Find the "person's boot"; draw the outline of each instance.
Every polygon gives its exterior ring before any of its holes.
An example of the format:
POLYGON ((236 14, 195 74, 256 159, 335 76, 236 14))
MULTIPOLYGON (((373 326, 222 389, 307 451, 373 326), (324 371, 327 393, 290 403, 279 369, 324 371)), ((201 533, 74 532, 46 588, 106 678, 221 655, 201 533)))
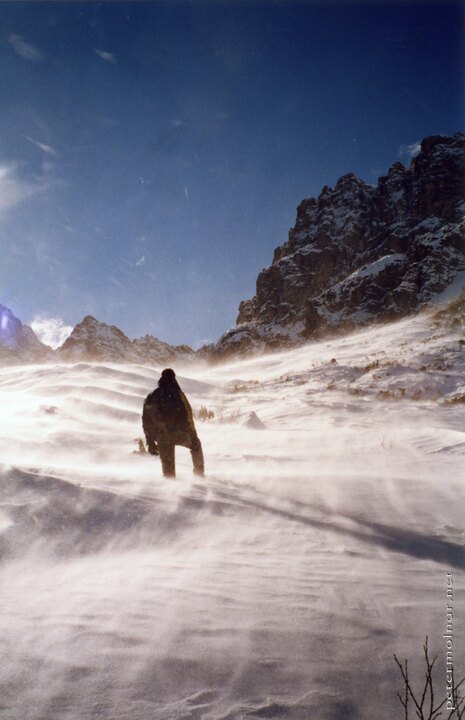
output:
POLYGON ((203 450, 199 439, 194 449, 191 450, 191 454, 193 463, 193 471, 195 475, 203 477, 205 474, 203 450))

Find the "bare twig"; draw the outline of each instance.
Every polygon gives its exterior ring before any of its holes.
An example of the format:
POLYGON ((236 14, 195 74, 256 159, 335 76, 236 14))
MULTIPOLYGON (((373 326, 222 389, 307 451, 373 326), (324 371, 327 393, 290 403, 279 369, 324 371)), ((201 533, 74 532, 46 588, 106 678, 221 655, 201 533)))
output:
MULTIPOLYGON (((435 720, 443 715, 442 710, 451 696, 447 697, 435 707, 435 699, 433 671, 438 655, 430 660, 428 644, 428 636, 423 646, 423 654, 426 667, 424 685, 420 693, 415 694, 408 673, 408 664, 405 658, 403 665, 394 654, 394 659, 400 671, 404 685, 404 693, 397 692, 397 696, 404 710, 404 719, 409 720, 409 700, 411 700, 415 709, 415 714, 419 720, 435 720)), ((446 720, 460 720, 465 719, 465 697, 461 697, 460 689, 465 681, 465 677, 456 685, 452 674, 452 693, 453 707, 446 720)))

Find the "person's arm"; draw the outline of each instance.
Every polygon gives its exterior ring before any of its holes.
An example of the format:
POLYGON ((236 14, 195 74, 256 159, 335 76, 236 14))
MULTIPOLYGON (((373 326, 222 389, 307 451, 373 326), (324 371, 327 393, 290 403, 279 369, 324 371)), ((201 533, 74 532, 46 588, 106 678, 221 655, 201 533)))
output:
POLYGON ((189 402, 187 398, 183 392, 181 392, 181 398, 186 411, 188 430, 193 438, 197 438, 197 432, 195 426, 192 409, 189 402))
POLYGON ((153 425, 151 417, 150 407, 150 403, 148 397, 144 403, 142 417, 142 423, 143 429, 146 439, 149 454, 158 455, 158 450, 155 438, 153 432, 153 425))

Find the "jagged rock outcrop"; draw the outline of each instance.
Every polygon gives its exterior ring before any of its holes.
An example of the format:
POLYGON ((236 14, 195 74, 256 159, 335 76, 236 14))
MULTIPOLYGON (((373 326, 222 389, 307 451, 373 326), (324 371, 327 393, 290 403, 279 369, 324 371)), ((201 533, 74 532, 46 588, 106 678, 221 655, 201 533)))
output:
POLYGON ((43 362, 53 357, 53 349, 41 342, 30 327, 24 324, 14 315, 10 309, 0 304, 0 360, 1 364, 28 363, 43 362))
POLYGON ((213 358, 242 354, 297 342, 376 321, 395 319, 415 311, 448 286, 459 271, 465 269, 464 179, 465 175, 465 133, 458 133, 451 137, 438 135, 422 140, 421 150, 408 167, 397 161, 375 187, 369 185, 351 173, 340 178, 334 188, 324 187, 319 197, 303 200, 297 208, 296 225, 290 230, 287 242, 275 250, 272 264, 258 275, 255 297, 240 304, 236 328, 229 331, 215 344, 203 350, 213 358))
POLYGON ((115 326, 100 322, 91 316, 86 316, 73 330, 71 334, 57 351, 57 359, 68 361, 88 360, 112 362, 165 363, 184 361, 189 361, 195 357, 195 353, 188 345, 173 346, 149 335, 139 339, 131 340, 120 330, 115 326))
POLYGON ((56 350, 61 360, 79 360, 83 359, 99 361, 107 359, 110 355, 115 362, 124 360, 131 347, 131 341, 124 333, 115 326, 102 323, 89 315, 84 318, 82 322, 76 325, 70 335, 61 346, 56 350))

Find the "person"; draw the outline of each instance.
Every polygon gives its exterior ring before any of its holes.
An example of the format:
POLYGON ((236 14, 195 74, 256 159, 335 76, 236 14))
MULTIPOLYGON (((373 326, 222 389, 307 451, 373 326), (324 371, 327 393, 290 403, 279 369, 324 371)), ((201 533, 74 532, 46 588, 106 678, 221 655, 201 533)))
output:
POLYGON ((156 389, 147 396, 144 403, 142 417, 142 424, 147 443, 149 454, 160 456, 163 475, 167 477, 175 477, 175 445, 187 447, 191 452, 194 474, 204 476, 204 462, 202 446, 196 430, 191 407, 185 395, 177 382, 175 372, 170 368, 166 368, 162 372, 156 389))

